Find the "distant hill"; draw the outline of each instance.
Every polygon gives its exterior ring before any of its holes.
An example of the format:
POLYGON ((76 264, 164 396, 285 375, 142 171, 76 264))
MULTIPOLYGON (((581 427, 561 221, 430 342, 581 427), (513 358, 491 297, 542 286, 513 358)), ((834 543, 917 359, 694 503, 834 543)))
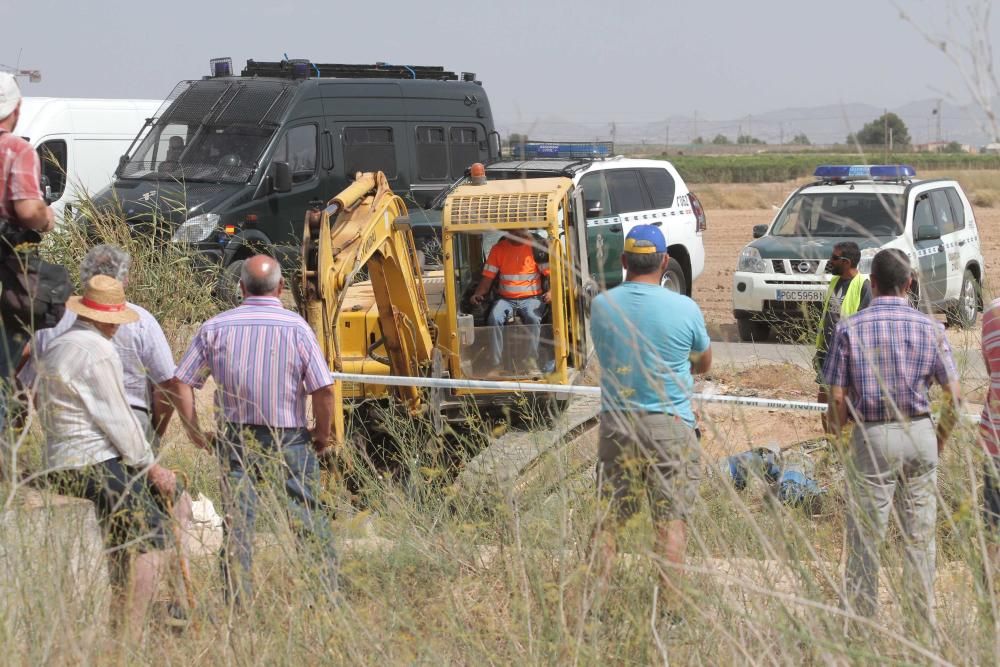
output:
MULTIPOLYGON (((515 132, 539 139, 564 140, 614 140, 618 143, 637 144, 665 144, 668 134, 671 145, 689 144, 697 135, 709 142, 720 133, 735 143, 738 133, 748 134, 770 144, 787 143, 797 134, 805 134, 813 144, 842 143, 848 135, 882 114, 884 110, 867 103, 788 108, 726 120, 689 116, 675 116, 659 121, 626 121, 609 118, 606 122, 577 121, 567 117, 547 116, 530 122, 520 121, 511 122, 501 116, 496 119, 503 136, 515 132)), ((980 146, 993 140, 981 110, 973 105, 958 105, 935 99, 924 99, 889 109, 904 119, 914 143, 924 143, 940 139, 980 146), (934 112, 940 103, 940 136, 937 116, 934 112)))

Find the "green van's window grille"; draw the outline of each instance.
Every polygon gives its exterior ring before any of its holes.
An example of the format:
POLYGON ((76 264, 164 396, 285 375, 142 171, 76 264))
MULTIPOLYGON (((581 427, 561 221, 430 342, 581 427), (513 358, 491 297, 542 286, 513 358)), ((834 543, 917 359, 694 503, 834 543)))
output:
POLYGON ((452 177, 458 178, 474 163, 480 161, 480 150, 476 127, 452 127, 449 134, 450 144, 449 149, 451 161, 452 177))
POLYGON ((290 167, 294 184, 308 181, 315 174, 317 151, 317 129, 315 125, 310 124, 292 128, 280 139, 271 162, 286 162, 290 167))
POLYGON ((416 132, 417 175, 419 179, 436 180, 447 179, 449 175, 448 162, 448 148, 446 140, 445 129, 441 127, 417 126, 416 132))
POLYGON ((357 172, 383 171, 388 179, 394 179, 397 175, 397 163, 393 132, 392 128, 386 127, 346 127, 343 133, 344 158, 347 173, 352 175, 357 172))

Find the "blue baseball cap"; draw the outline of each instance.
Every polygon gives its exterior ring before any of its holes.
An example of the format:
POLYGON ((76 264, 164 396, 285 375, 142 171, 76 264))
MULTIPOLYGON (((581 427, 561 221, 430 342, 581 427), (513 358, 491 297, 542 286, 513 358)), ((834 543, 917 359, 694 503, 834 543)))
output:
POLYGON ((646 224, 634 226, 629 232, 625 238, 624 251, 628 253, 642 254, 665 253, 667 252, 666 242, 663 233, 658 227, 646 224))

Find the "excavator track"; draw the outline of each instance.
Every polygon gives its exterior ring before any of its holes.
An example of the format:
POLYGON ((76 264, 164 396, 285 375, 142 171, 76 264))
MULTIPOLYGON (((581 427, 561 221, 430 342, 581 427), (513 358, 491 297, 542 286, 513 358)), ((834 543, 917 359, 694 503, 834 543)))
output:
POLYGON ((600 398, 583 396, 572 398, 563 412, 555 417, 549 428, 529 431, 509 431, 493 439, 488 446, 467 463, 458 476, 455 484, 459 492, 470 497, 489 498, 510 498, 517 502, 542 499, 564 480, 574 475, 593 463, 596 452, 598 417, 600 405, 600 398))

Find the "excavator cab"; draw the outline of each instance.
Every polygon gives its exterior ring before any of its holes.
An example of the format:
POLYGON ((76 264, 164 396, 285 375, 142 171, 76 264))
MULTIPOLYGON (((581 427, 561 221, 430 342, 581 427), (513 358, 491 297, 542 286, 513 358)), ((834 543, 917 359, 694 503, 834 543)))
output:
POLYGON ((543 381, 547 383, 569 383, 586 362, 585 319, 587 294, 585 284, 588 274, 582 199, 568 178, 547 178, 471 183, 455 188, 444 204, 442 223, 442 245, 444 249, 445 300, 449 318, 448 327, 457 334, 444 342, 449 355, 449 369, 455 377, 492 380, 543 381), (514 270, 491 264, 491 252, 497 246, 518 257, 514 270), (480 304, 472 300, 487 268, 494 274, 491 291, 480 304), (521 267, 547 267, 547 276, 521 267), (521 258, 531 254, 534 263, 522 263, 521 258))
MULTIPOLYGON (((434 424, 466 422, 470 401, 483 412, 516 404, 522 394, 511 389, 463 388, 421 389, 406 381, 411 378, 499 380, 553 384, 571 384, 585 366, 588 354, 586 317, 590 295, 583 196, 568 177, 470 183, 456 188, 445 202, 442 224, 442 268, 426 271, 414 244, 405 202, 392 192, 382 172, 358 174, 354 183, 327 203, 305 215, 299 308, 317 335, 331 370, 357 375, 349 381, 336 380, 335 439, 345 441, 345 413, 349 407, 362 412, 387 399, 414 417, 429 416, 434 424), (538 267, 547 264, 547 275, 540 285, 550 297, 537 294, 533 310, 509 295, 526 286, 537 293, 532 277, 505 274, 507 298, 496 289, 480 302, 471 298, 481 281, 493 247, 499 243, 516 243, 523 258, 531 256, 538 267), (364 381, 371 376, 393 376, 401 379, 390 384, 364 381)), ((360 422, 371 428, 374 422, 361 415, 360 422)))

